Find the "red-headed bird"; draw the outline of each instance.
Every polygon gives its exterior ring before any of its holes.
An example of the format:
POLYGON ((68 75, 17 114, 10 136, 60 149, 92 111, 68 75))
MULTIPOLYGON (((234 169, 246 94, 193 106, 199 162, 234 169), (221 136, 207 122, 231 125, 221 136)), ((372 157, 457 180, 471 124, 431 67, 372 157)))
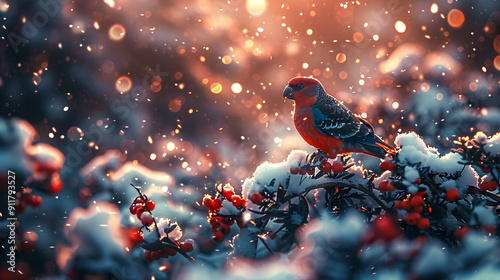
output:
POLYGON ((294 122, 297 130, 304 140, 310 145, 324 152, 334 159, 339 154, 343 154, 352 152, 357 153, 361 153, 381 158, 385 158, 387 153, 392 153, 394 148, 385 143, 381 138, 374 134, 373 127, 365 120, 356 116, 340 102, 332 96, 326 93, 320 81, 311 77, 295 77, 289 81, 283 92, 284 97, 295 101, 294 112, 294 122))

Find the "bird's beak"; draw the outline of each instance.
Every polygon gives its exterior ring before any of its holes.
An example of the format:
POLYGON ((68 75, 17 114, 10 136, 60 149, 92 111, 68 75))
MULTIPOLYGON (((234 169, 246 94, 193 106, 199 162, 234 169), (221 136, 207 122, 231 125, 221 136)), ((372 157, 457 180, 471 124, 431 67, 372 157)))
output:
POLYGON ((286 86, 283 93, 283 97, 286 98, 291 99, 289 100, 294 100, 294 93, 293 89, 289 86, 286 86))

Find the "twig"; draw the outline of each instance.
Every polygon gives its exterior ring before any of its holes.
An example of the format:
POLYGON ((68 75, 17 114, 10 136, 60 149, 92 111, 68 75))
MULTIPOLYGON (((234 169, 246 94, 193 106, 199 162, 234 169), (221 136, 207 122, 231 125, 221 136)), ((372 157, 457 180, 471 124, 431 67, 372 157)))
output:
POLYGON ((473 186, 469 186, 468 191, 471 192, 479 193, 490 198, 494 200, 498 203, 500 203, 500 196, 497 195, 493 193, 486 191, 484 191, 478 188, 473 186))

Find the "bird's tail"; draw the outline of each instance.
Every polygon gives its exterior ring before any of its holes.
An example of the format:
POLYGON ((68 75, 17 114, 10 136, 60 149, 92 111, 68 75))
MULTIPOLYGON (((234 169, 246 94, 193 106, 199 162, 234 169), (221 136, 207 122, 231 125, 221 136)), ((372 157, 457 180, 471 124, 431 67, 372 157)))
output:
POLYGON ((391 156, 396 154, 396 148, 393 147, 384 142, 384 141, 377 136, 372 134, 371 141, 364 141, 360 143, 358 142, 362 146, 361 149, 362 149, 364 153, 383 159, 389 154, 391 156))
POLYGON ((386 153, 387 154, 391 155, 391 156, 396 154, 396 148, 391 146, 383 141, 382 139, 375 135, 376 141, 375 140, 375 145, 376 145, 383 150, 384 155, 380 158, 385 158, 386 153))

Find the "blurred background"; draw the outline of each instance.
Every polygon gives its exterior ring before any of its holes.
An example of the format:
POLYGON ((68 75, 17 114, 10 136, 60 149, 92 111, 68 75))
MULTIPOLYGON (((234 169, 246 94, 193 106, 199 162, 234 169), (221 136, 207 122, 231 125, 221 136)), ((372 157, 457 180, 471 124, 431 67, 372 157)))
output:
MULTIPOLYGON (((292 102, 283 100, 282 91, 288 80, 297 75, 312 75, 322 82, 327 92, 339 99, 352 111, 372 123, 377 134, 392 145, 397 133, 414 131, 443 154, 451 150, 450 142, 460 136, 472 136, 480 129, 490 136, 500 130, 499 92, 500 74, 500 14, 497 1, 412 1, 400 0, 378 1, 282 1, 260 0, 209 1, 107 0, 70 1, 60 0, 0 0, 1 28, 0 61, 0 115, 5 119, 19 118, 27 121, 38 133, 35 139, 57 148, 66 158, 61 174, 67 197, 81 197, 87 170, 81 170, 90 160, 116 149, 121 160, 171 174, 178 184, 191 185, 196 189, 212 188, 215 182, 231 183, 238 189, 244 179, 251 176, 256 167, 264 161, 281 162, 293 148, 314 152, 298 135, 291 120, 292 102)), ((369 168, 377 169, 379 159, 357 156, 369 168)), ((63 215, 65 219, 74 205, 65 205, 63 215)))

